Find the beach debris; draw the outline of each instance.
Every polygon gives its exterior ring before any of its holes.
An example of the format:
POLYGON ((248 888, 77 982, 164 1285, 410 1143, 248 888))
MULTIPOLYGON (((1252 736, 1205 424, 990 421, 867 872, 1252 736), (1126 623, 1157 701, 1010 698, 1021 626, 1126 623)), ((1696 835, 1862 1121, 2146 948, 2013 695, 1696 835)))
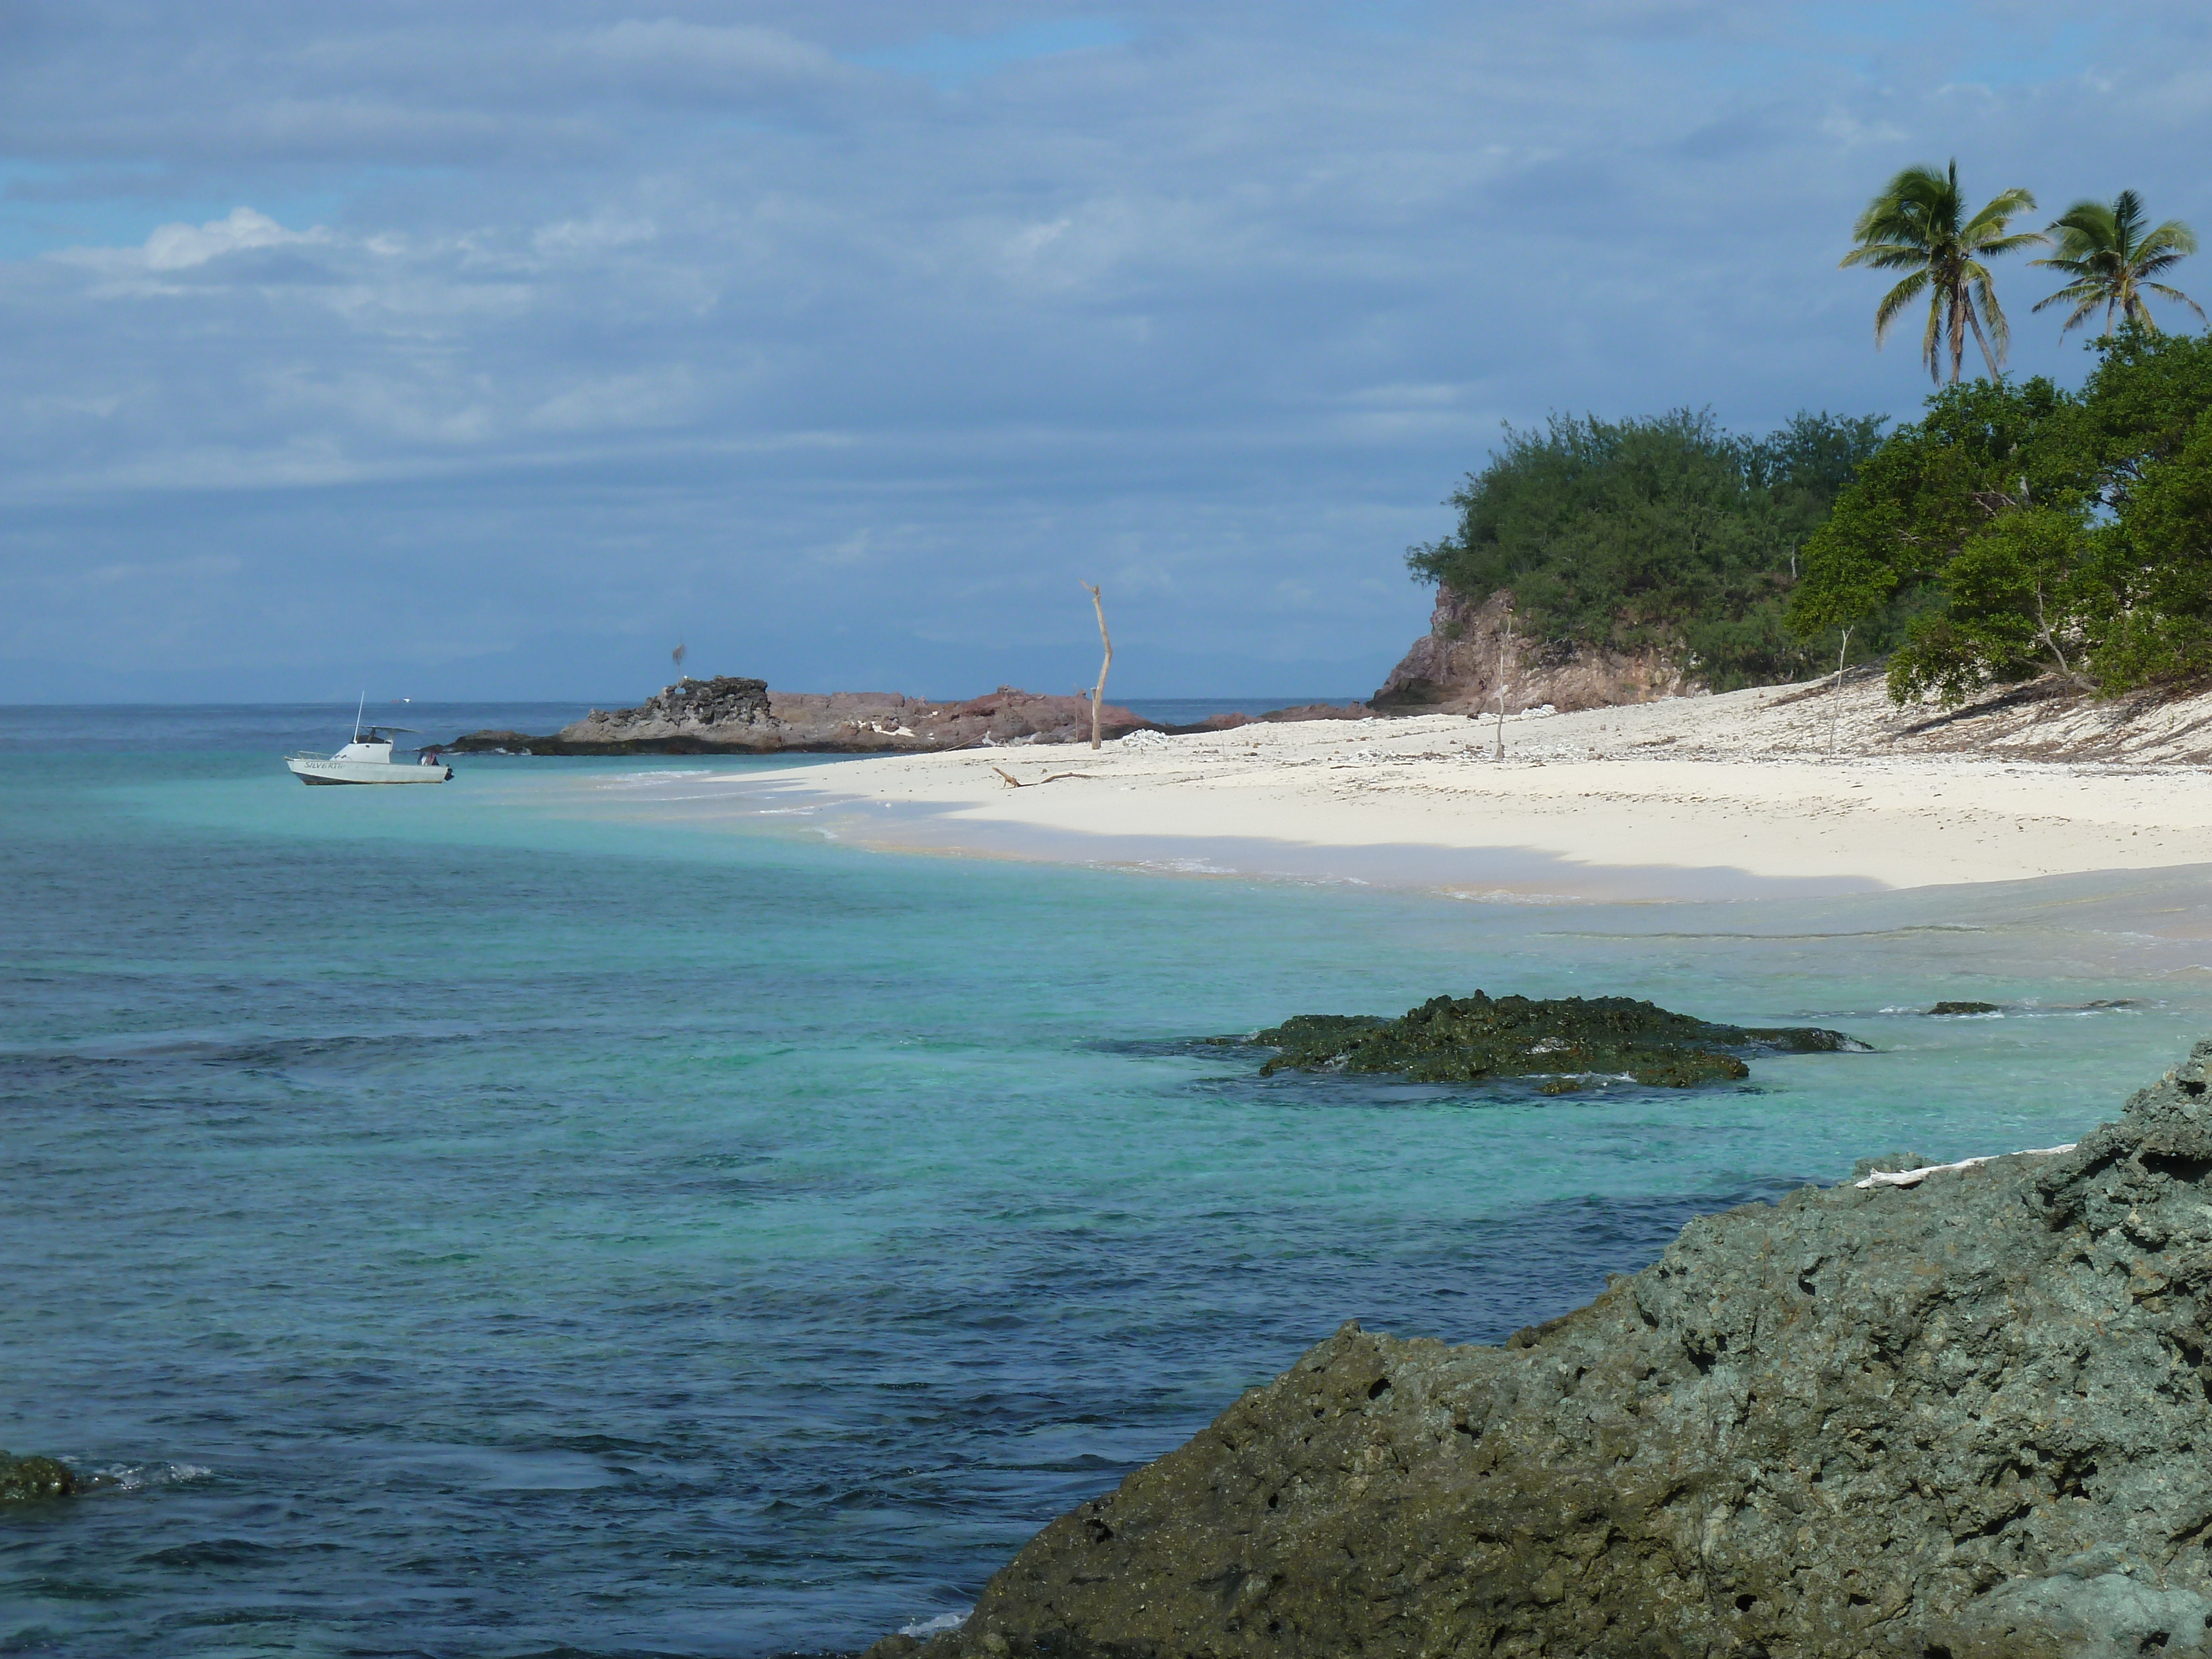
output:
POLYGON ((1911 1187, 1939 1172, 1974 1168, 2003 1156, 2035 1157, 2057 1156, 2074 1151, 2077 1142, 2045 1148, 2026 1149, 2009 1154, 1984 1155, 1946 1164, 1928 1164, 1896 1171, 1874 1170, 1851 1184, 1857 1188, 1867 1189, 1881 1187, 1911 1187))
POLYGON ((0 1449, 0 1502, 29 1501, 74 1494, 81 1484, 68 1467, 54 1458, 40 1455, 15 1456, 0 1449))
POLYGON ((1558 1095, 1618 1079, 1674 1088, 1742 1079, 1750 1074, 1744 1058, 1764 1054, 1864 1051, 1865 1046, 1842 1033, 1817 1028, 1742 1028, 1708 1022, 1625 997, 1534 1000, 1516 994, 1494 999, 1480 989, 1468 998, 1436 997, 1394 1020, 1377 1016, 1302 1015, 1247 1037, 1211 1040, 1277 1051, 1261 1068, 1263 1076, 1286 1070, 1398 1074, 1419 1082, 1468 1082, 1519 1077, 1544 1077, 1541 1092, 1558 1095))
POLYGON ((1091 778, 1096 775, 1079 772, 1065 772, 1048 775, 1036 780, 1025 781, 1018 779, 1001 768, 994 765, 992 769, 1008 786, 1017 788, 1033 787, 1072 778, 1091 778))

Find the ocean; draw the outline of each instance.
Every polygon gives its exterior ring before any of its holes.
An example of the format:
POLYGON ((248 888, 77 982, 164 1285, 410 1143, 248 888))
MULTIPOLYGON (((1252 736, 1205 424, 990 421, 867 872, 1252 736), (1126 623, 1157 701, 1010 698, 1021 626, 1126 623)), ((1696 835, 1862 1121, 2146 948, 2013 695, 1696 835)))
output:
MULTIPOLYGON (((592 807, 677 771, 738 775, 841 762, 461 758, 437 789, 302 789, 278 757, 342 741, 350 708, 0 708, 0 1200, 6 1219, 0 1442, 103 1477, 87 1495, 0 1514, 0 1653, 70 1655, 760 1656, 857 1649, 888 1630, 951 1619, 1040 1524, 1177 1443, 1340 1323, 1482 1342, 1569 1310, 1653 1257, 1688 1217, 1850 1175, 1855 1159, 1902 1150, 1944 1159, 2073 1139, 2212 1028, 2203 871, 1892 893, 1675 902, 1476 902, 1398 886, 883 853, 788 813, 709 826, 592 807), (1252 1055, 1193 1043, 1306 1012, 1386 1012, 1475 988, 1540 995, 1627 994, 1713 1019, 1839 1027, 1872 1051, 1760 1060, 1743 1085, 1681 1093, 1620 1085, 1586 1097, 1257 1073, 1252 1055), (1997 1016, 1929 1018, 1936 1000, 1998 1002, 1997 1016)), ((579 709, 415 706, 404 721, 439 737, 486 725, 546 731, 579 709)))

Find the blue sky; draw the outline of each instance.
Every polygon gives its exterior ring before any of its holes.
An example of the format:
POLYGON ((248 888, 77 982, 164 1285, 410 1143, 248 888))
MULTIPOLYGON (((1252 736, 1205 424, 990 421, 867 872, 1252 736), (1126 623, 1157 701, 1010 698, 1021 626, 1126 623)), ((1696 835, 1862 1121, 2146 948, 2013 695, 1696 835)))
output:
MULTIPOLYGON (((1085 580, 1104 585, 1124 696, 1367 692, 1425 622, 1402 551, 1447 528, 1442 497, 1486 455, 1502 422, 1708 406, 1729 427, 1764 430, 1802 407, 1911 415, 1925 387, 1909 337, 1872 349, 1878 276, 1836 270, 1852 216, 1897 166, 1956 156, 1972 191, 2026 185, 2049 210, 2124 187, 2211 233, 2212 22, 2198 7, 1979 5, 1245 3, 584 3, 582 0, 391 0, 371 7, 0 0, 0 321, 11 372, 0 405, 0 700, 635 696, 664 682, 679 637, 692 671, 757 673, 789 689, 1070 690, 1096 671, 1085 580)), ((2045 273, 2003 270, 2017 369, 2079 380, 2084 355, 2032 307, 2045 273)))

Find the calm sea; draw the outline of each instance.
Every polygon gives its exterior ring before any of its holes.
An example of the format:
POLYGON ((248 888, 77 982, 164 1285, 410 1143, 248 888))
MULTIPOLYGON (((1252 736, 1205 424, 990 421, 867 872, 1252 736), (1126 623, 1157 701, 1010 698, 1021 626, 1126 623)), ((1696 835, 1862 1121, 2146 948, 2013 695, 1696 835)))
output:
MULTIPOLYGON (((303 789, 277 757, 341 739, 350 709, 0 709, 1 1445, 56 1454, 110 1482, 84 1498, 0 1516, 0 1652, 73 1655, 759 1655, 842 1648, 965 1609, 986 1576, 1045 1520, 1172 1446, 1340 1322, 1485 1342, 1570 1308, 1651 1257, 1689 1215, 1847 1174, 1855 1158, 1900 1148, 1945 1158, 2055 1143, 2081 1133, 2212 1024, 2203 872, 1817 900, 1656 904, 1470 903, 1407 891, 868 853, 778 816, 708 829, 577 809, 656 771, 836 763, 459 760, 453 784, 412 790, 303 789), (1249 1060, 1185 1042, 1308 1011, 1380 1011, 1475 988, 1542 994, 1627 993, 1715 1018, 1838 1025, 1877 1052, 1760 1060, 1743 1087, 1568 1099, 1299 1077, 1259 1080, 1249 1060), (1938 998, 2003 1003, 2001 1018, 1929 1019, 1938 998)), ((404 722, 442 737, 478 725, 550 730, 576 709, 416 708, 404 722)))

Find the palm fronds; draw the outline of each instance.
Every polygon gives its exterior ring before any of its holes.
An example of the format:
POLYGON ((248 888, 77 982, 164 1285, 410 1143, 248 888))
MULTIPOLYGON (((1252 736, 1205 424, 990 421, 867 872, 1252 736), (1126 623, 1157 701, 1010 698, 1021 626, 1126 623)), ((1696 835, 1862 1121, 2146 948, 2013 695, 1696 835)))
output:
POLYGON ((2077 202, 2049 227, 2057 246, 2053 257, 2033 262, 2057 271, 2069 279, 2066 285, 2036 305, 2037 312, 2063 302, 2075 307, 2062 326, 2062 335, 2084 322, 2101 307, 2105 313, 2105 334, 2111 334, 2116 317, 2152 333, 2159 331, 2145 297, 2151 293, 2186 306, 2203 319, 2205 310, 2183 292, 2153 279, 2197 250, 2197 239, 2185 224, 2171 219, 2146 232, 2143 204, 2136 191, 2124 190, 2109 204, 2087 200, 2077 202))
POLYGON ((2036 206, 2033 193, 2022 188, 2007 189, 1968 216, 1954 160, 1943 170, 1920 164, 1899 172, 1853 225, 1856 246, 1840 264, 1912 273, 1892 289, 1877 307, 1875 331, 1878 347, 1905 308, 1925 294, 1929 308, 1920 354, 1933 379, 1941 381, 1943 348, 1948 343, 1952 381, 1960 379, 1966 337, 1971 332, 1994 377, 2009 349, 2009 329, 1984 260, 2047 241, 2042 234, 2011 232, 2010 220, 2036 206))

